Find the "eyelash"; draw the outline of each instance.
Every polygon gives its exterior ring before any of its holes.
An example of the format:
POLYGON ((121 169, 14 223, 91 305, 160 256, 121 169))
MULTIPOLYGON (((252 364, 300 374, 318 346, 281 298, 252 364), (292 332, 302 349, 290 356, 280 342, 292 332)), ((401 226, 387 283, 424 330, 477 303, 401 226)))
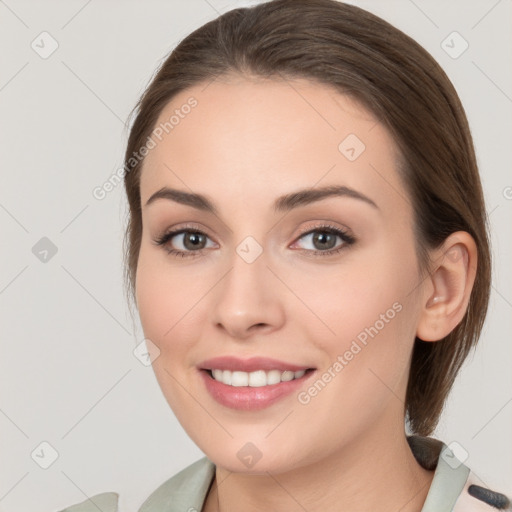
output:
MULTIPOLYGON (((309 229, 301 233, 297 239, 298 240, 307 235, 318 232, 337 235, 345 242, 339 247, 323 251, 319 250, 311 250, 303 249, 303 251, 314 257, 319 256, 331 256, 340 252, 356 242, 356 238, 351 235, 346 231, 334 226, 326 224, 322 224, 309 229)), ((159 246, 163 246, 171 256, 184 258, 197 256, 206 249, 202 249, 195 251, 182 251, 167 247, 165 246, 175 235, 186 233, 192 233, 202 235, 209 237, 206 233, 192 226, 185 227, 170 231, 155 239, 154 243, 159 246)))

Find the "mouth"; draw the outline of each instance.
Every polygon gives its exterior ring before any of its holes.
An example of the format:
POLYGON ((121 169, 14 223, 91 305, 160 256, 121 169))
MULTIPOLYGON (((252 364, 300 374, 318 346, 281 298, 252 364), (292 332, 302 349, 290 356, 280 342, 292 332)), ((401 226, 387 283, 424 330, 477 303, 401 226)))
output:
POLYGON ((296 371, 288 370, 281 371, 276 369, 267 371, 262 369, 250 372, 235 370, 233 371, 225 369, 213 368, 215 369, 204 369, 212 379, 225 385, 235 387, 260 387, 276 385, 285 382, 300 379, 308 373, 314 371, 314 367, 296 371))
POLYGON ((234 409, 249 411, 257 411, 270 406, 299 390, 312 376, 317 368, 261 357, 255 357, 248 359, 242 359, 231 356, 224 356, 204 361, 197 366, 206 389, 212 398, 222 405, 234 409))

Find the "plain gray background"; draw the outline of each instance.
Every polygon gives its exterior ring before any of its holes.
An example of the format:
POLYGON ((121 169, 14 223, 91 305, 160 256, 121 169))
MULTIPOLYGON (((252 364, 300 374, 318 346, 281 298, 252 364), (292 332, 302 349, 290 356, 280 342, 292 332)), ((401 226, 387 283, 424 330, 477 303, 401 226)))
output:
MULTIPOLYGON (((0 295, 2 355, 0 359, 0 512, 30 511, 51 512, 105 491, 120 492, 120 511, 134 511, 159 484, 202 455, 177 422, 162 395, 150 366, 146 368, 131 352, 143 338, 139 323, 132 324, 122 289, 122 237, 125 220, 125 203, 121 185, 100 201, 92 197, 93 188, 100 186, 122 165, 128 113, 168 52, 191 31, 230 8, 258 3, 215 0, 159 1, 46 1, 0 0, 0 161, 2 176, 0 195, 1 246, 0 295), (42 442, 49 443, 59 456, 52 463, 52 448, 42 442)), ((489 314, 478 350, 467 362, 455 386, 435 436, 447 443, 455 441, 469 453, 465 463, 490 487, 512 494, 512 291, 511 282, 512 154, 511 150, 512 116, 511 26, 512 4, 511 0, 445 1, 409 0, 351 1, 377 14, 415 38, 438 60, 453 82, 465 106, 474 137, 491 224, 494 261, 494 282, 489 314)))

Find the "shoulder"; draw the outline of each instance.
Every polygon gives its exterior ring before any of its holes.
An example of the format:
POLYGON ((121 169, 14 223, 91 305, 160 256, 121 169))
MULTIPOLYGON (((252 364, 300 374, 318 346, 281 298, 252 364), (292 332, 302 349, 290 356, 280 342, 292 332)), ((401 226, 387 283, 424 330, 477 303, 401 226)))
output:
MULTIPOLYGON (((203 457, 162 483, 144 502, 138 512, 185 512, 194 509, 198 511, 202 509, 206 496, 215 475, 215 465, 207 457, 203 457)), ((118 512, 119 501, 119 494, 114 492, 108 492, 95 495, 82 502, 74 504, 56 512, 118 512)))
POLYGON ((215 465, 207 457, 203 457, 179 472, 159 486, 144 502, 138 512, 181 512, 195 509, 197 511, 202 509, 206 496, 215 475, 215 465))
POLYGON ((118 502, 119 494, 114 492, 106 492, 93 496, 82 502, 70 506, 57 512, 98 512, 99 509, 103 512, 118 512, 118 502))
POLYGON ((441 441, 432 437, 408 436, 409 445, 418 462, 427 470, 436 470, 422 512, 438 512, 442 511, 457 512, 489 512, 493 511, 512 512, 512 498, 490 487, 478 478, 476 474, 467 466, 458 457, 456 442, 447 445, 441 441))

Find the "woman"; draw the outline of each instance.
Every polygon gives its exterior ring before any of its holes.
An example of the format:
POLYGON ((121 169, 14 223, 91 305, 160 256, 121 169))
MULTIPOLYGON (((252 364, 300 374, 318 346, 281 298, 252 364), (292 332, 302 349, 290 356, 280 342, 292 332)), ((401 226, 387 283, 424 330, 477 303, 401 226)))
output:
MULTIPOLYGON (((331 0, 276 0, 253 7, 232 10, 192 32, 169 56, 138 103, 125 157, 125 184, 130 210, 126 250, 127 279, 138 309, 153 367, 164 395, 185 430, 206 456, 155 489, 139 512, 173 511, 346 510, 441 511, 511 510, 509 497, 485 486, 457 456, 457 449, 431 437, 459 368, 478 340, 487 310, 490 285, 490 257, 483 196, 470 132, 462 105, 450 81, 430 55, 413 40, 383 20, 359 8, 331 0)), ((67 511, 117 510, 117 493, 105 493, 67 511)))

